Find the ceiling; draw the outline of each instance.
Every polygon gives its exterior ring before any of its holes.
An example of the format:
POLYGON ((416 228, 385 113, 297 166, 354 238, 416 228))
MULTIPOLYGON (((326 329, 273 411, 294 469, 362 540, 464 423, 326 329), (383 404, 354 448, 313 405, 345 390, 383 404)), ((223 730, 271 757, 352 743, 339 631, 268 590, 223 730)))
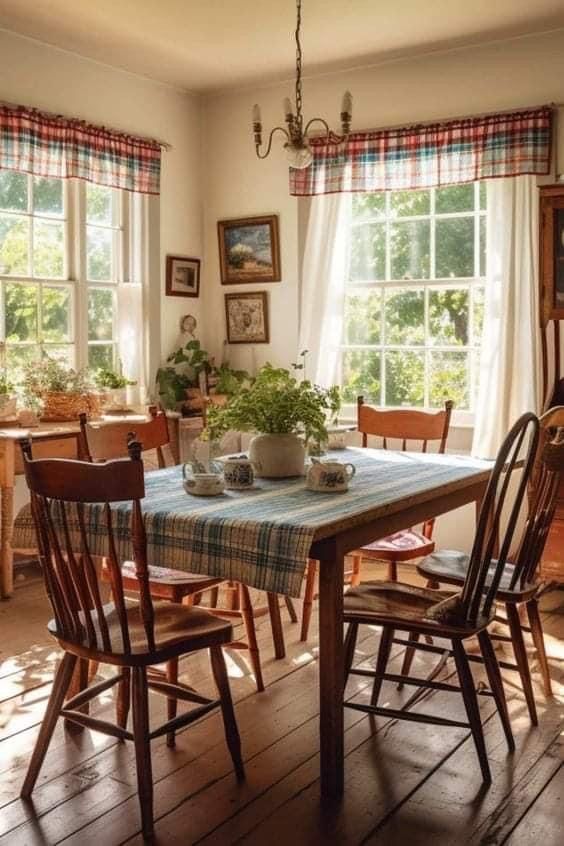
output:
MULTIPOLYGON (((194 92, 208 92, 289 78, 293 75, 295 10, 295 0, 110 0, 0 0, 0 27, 96 60, 194 92)), ((564 0, 390 0, 303 0, 303 43, 306 75, 353 67, 426 52, 564 27, 564 0)))

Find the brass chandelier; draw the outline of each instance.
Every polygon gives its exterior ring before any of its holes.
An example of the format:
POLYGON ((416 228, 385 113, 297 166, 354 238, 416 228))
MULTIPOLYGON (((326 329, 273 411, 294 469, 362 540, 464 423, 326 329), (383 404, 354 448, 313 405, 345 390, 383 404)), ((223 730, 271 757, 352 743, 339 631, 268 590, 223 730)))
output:
MULTIPOLYGON (((301 0, 297 0, 297 20, 295 33, 296 51, 295 114, 294 114, 290 98, 285 98, 283 104, 286 126, 278 126, 271 130, 265 150, 261 150, 262 146, 262 129, 261 114, 259 105, 255 104, 252 111, 252 118, 255 148, 258 159, 264 159, 270 154, 273 138, 276 132, 281 132, 286 140, 284 146, 290 166, 299 169, 307 168, 311 164, 313 157, 309 142, 310 137, 308 133, 313 124, 319 123, 325 128, 326 138, 332 135, 328 124, 323 118, 317 117, 312 118, 304 125, 302 110, 302 52, 300 39, 301 21, 301 0)), ((342 136, 332 136, 338 141, 344 141, 349 134, 352 114, 352 95, 347 90, 343 96, 340 115, 342 136)))

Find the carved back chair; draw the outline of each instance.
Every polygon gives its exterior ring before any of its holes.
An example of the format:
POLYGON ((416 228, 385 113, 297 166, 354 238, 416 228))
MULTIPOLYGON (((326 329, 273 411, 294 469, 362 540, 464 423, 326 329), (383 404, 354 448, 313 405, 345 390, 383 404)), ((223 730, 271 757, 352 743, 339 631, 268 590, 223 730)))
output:
MULTIPOLYGON (((357 398, 357 429, 362 435, 362 447, 367 448, 369 435, 382 438, 383 448, 387 449, 389 440, 400 440, 402 451, 418 449, 426 453, 429 443, 438 443, 438 452, 445 453, 453 403, 447 400, 443 410, 435 412, 402 409, 396 410, 384 410, 365 405, 363 396, 357 398)), ((378 540, 352 553, 352 568, 345 572, 345 580, 353 586, 360 584, 362 558, 387 561, 387 579, 396 581, 398 561, 404 562, 425 556, 434 550, 432 535, 434 521, 430 520, 423 525, 421 533, 413 529, 397 532, 390 536, 378 540)), ((310 559, 307 570, 302 617, 301 640, 307 641, 315 592, 316 562, 310 559)))
MULTIPOLYGON (((494 633, 492 637, 511 646, 516 661, 501 660, 502 668, 519 671, 531 721, 535 726, 538 721, 528 655, 524 635, 531 634, 542 677, 545 695, 552 695, 550 672, 545 646, 541 618, 538 605, 543 586, 538 577, 539 566, 555 512, 559 486, 564 476, 564 407, 555 407, 540 417, 540 434, 539 445, 529 487, 529 511, 518 548, 505 564, 497 590, 496 599, 505 606, 505 617, 497 615, 497 622, 508 627, 509 634, 494 633), (522 608, 525 613, 529 624, 524 623, 524 614, 520 613, 522 608)), ((466 577, 469 559, 463 552, 440 550, 426 558, 418 565, 418 572, 427 579, 438 583, 460 586, 466 577)), ((412 658, 406 655, 407 667, 412 658)), ((489 569, 494 569, 495 561, 489 569)))
MULTIPOLYGON (((261 659, 254 619, 268 614, 270 618, 276 659, 285 656, 284 634, 281 621, 278 597, 274 594, 267 594, 267 604, 253 606, 249 590, 246 585, 177 570, 149 567, 149 585, 152 596, 178 603, 198 604, 203 592, 209 592, 211 609, 220 616, 242 620, 246 633, 246 640, 239 639, 230 644, 235 649, 248 649, 258 691, 264 691, 261 659), (217 607, 219 584, 225 585, 228 598, 227 607, 217 607)), ((166 416, 152 408, 150 420, 142 422, 118 422, 100 425, 87 422, 85 414, 80 417, 82 449, 90 461, 98 462, 125 456, 127 452, 127 437, 133 427, 136 440, 143 442, 143 452, 156 449, 160 468, 166 466, 165 455, 169 442, 169 436, 166 416)), ((173 658, 166 666, 166 680, 175 684, 179 671, 178 660, 173 658)), ((128 568, 123 574, 125 590, 135 592, 138 588, 134 573, 128 568)), ((170 699, 169 704, 169 718, 176 714, 176 700, 170 699)), ((293 621, 297 620, 290 598, 285 598, 293 621)), ((175 739, 171 736, 169 740, 171 746, 175 739)), ((159 674, 159 670, 155 668, 152 672, 159 674)), ((106 578, 106 572, 103 568, 102 575, 106 578)))
POLYGON ((347 675, 351 672, 375 676, 371 705, 345 702, 347 706, 373 714, 431 723, 446 726, 465 726, 471 729, 484 781, 490 781, 491 777, 474 684, 464 640, 477 636, 489 681, 509 747, 515 747, 499 668, 487 628, 494 621, 494 605, 497 592, 514 538, 536 454, 539 435, 539 425, 535 414, 525 414, 513 426, 500 449, 484 496, 465 579, 458 593, 448 593, 396 582, 367 582, 350 589, 345 596, 345 621, 349 623, 345 645, 347 675), (434 675, 426 679, 415 678, 405 673, 398 675, 385 672, 393 643, 443 654, 445 648, 418 641, 423 636, 450 640, 450 652, 454 657, 460 686, 434 681, 434 675), (420 689, 412 699, 417 702, 425 688, 462 692, 469 723, 462 723, 449 717, 412 713, 406 703, 401 711, 377 706, 383 681, 412 685, 420 689), (375 673, 351 669, 359 624, 383 626, 375 673), (395 631, 408 633, 410 639, 396 638, 395 631), (494 553, 499 544, 497 558, 492 565, 494 553))
POLYGON ((29 797, 34 787, 59 715, 81 726, 134 742, 143 831, 148 838, 153 829, 152 782, 150 740, 164 734, 169 735, 216 707, 221 705, 228 744, 238 776, 243 776, 240 746, 221 646, 232 639, 231 625, 198 608, 175 606, 172 613, 170 603, 152 601, 141 500, 144 496, 144 477, 140 443, 129 441, 130 458, 99 464, 63 459, 32 460, 31 441, 23 443, 25 473, 31 496, 31 503, 45 585, 55 615, 48 628, 64 651, 22 791, 22 797, 29 797), (210 648, 212 668, 220 699, 210 700, 183 685, 151 682, 147 675, 147 667, 194 651, 210 648), (77 661, 94 661, 118 666, 118 673, 86 689, 64 703, 77 661), (150 731, 148 689, 198 706, 150 731), (113 603, 103 604, 96 567, 91 552, 89 526, 96 523, 96 535, 103 534, 108 573, 112 584, 113 603), (117 725, 88 715, 85 705, 118 682, 122 693, 117 725), (118 549, 124 538, 131 544, 140 601, 126 600, 118 549), (127 729, 130 678, 132 683, 133 731, 127 729), (123 502, 131 503, 124 514, 123 502), (121 503, 119 509, 112 508, 113 503, 121 503))

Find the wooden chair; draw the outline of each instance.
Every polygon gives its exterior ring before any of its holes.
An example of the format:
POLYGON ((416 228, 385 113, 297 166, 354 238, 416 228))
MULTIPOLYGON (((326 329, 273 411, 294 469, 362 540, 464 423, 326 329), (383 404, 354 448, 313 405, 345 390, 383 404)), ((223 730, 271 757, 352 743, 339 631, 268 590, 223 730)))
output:
POLYGON ((153 792, 150 741, 164 734, 170 735, 217 707, 221 706, 227 742, 238 779, 244 777, 239 738, 222 649, 232 638, 232 626, 202 609, 152 601, 146 552, 146 539, 140 501, 144 496, 144 477, 140 443, 131 440, 129 447, 130 458, 98 464, 62 459, 31 460, 31 441, 25 444, 25 472, 29 488, 45 583, 54 614, 48 628, 64 651, 21 793, 25 799, 31 796, 59 715, 83 727, 134 742, 143 833, 149 839, 153 830, 153 792), (151 681, 146 674, 149 666, 203 649, 210 649, 211 667, 220 698, 213 701, 185 685, 151 681), (117 558, 111 503, 131 501, 131 541, 140 601, 125 599, 121 563, 117 558), (86 526, 86 509, 96 508, 108 540, 108 564, 114 601, 103 606, 95 566, 90 554, 86 526), (77 661, 93 661, 117 666, 118 673, 94 685, 64 702, 77 661), (191 703, 197 707, 151 730, 149 724, 149 690, 191 703), (119 682, 122 693, 117 725, 85 713, 88 702, 119 682), (133 724, 131 732, 127 727, 130 682, 133 724))
MULTIPOLYGON (((172 569, 150 568, 149 583, 151 594, 154 598, 163 599, 176 603, 198 604, 204 591, 210 591, 210 611, 224 618, 242 620, 246 633, 246 640, 238 639, 230 643, 230 648, 248 650, 258 691, 264 690, 261 660, 256 633, 255 619, 268 614, 270 618, 273 638, 275 658, 285 657, 285 645, 278 598, 276 594, 267 594, 267 605, 253 607, 248 589, 245 585, 233 583, 172 569), (217 607, 219 584, 226 585, 228 597, 227 607, 217 607)), ((167 467, 165 453, 169 444, 169 435, 166 415, 152 407, 150 420, 134 424, 123 422, 100 424, 88 422, 85 415, 80 415, 81 437, 83 454, 91 461, 96 462, 122 457, 127 454, 127 439, 133 424, 135 438, 143 444, 143 451, 156 450, 159 468, 167 467)), ((127 591, 136 592, 138 588, 136 577, 129 566, 122 573, 124 587, 127 591)), ((174 683, 178 680, 178 661, 174 658, 168 663, 166 673, 167 681, 174 683)), ((175 715, 176 701, 172 699, 169 704, 171 718, 175 715)), ((108 582, 108 576, 104 568, 101 577, 108 582)), ((292 616, 293 608, 290 602, 288 609, 292 616)))
MULTIPOLYGON (((453 403, 447 400, 443 411, 432 413, 415 410, 382 410, 365 405, 363 396, 359 396, 357 402, 357 429, 362 435, 362 446, 367 448, 369 435, 383 438, 383 448, 387 449, 388 439, 402 440, 402 451, 406 451, 409 441, 421 442, 421 450, 426 453, 428 442, 439 441, 438 453, 444 453, 448 434, 453 403)), ((397 581, 397 564, 430 554, 434 549, 434 543, 431 539, 434 521, 430 520, 423 525, 421 533, 414 529, 404 530, 376 541, 351 554, 352 560, 352 569, 345 572, 345 581, 353 586, 360 585, 362 558, 387 561, 387 579, 397 581)), ((315 591, 317 561, 309 560, 307 569, 302 616, 301 641, 307 641, 315 591)))
MULTIPOLYGON (((531 633, 542 677, 545 696, 552 696, 551 680, 538 604, 542 585, 537 576, 538 568, 555 510, 559 480, 564 477, 564 406, 553 408, 540 418, 541 442, 530 488, 528 520, 521 544, 513 563, 506 562, 495 598, 505 606, 506 617, 496 616, 496 621, 509 627, 509 636, 496 633, 491 635, 494 640, 511 643, 516 662, 501 661, 500 666, 505 669, 519 671, 531 721, 536 726, 538 721, 528 658, 523 633, 531 633), (522 622, 521 609, 527 615, 529 627, 522 622)), ((419 573, 427 579, 444 584, 458 586, 464 583, 469 565, 469 556, 461 552, 444 550, 427 557, 417 567, 419 573)), ((406 653, 404 668, 408 673, 413 652, 406 653)), ((498 562, 493 561, 489 569, 494 572, 498 562)))
POLYGON ((349 707, 372 714, 446 726, 471 728, 484 782, 491 782, 491 776, 474 683, 464 641, 474 636, 478 639, 490 686, 510 749, 515 748, 500 671, 488 630, 494 619, 495 600, 513 538, 521 506, 524 500, 538 442, 539 424, 534 414, 525 414, 514 425, 501 448, 483 502, 465 580, 460 592, 452 594, 395 582, 368 582, 350 589, 345 596, 344 620, 349 623, 345 645, 346 676, 350 672, 375 677, 371 704, 344 703, 349 707), (420 649, 443 653, 439 646, 418 642, 421 635, 442 638, 450 642, 460 685, 385 672, 393 642, 420 649), (384 680, 425 688, 462 693, 469 723, 427 713, 415 713, 409 710, 409 702, 402 710, 378 707, 379 694, 384 680), (383 627, 375 671, 351 669, 358 630, 360 624, 379 625, 383 627), (508 489, 522 450, 526 451, 523 471, 512 496, 508 496, 508 489), (493 554, 499 536, 504 506, 507 510, 507 518, 495 567, 491 567, 493 554), (408 633, 408 639, 395 638, 395 631, 408 633))

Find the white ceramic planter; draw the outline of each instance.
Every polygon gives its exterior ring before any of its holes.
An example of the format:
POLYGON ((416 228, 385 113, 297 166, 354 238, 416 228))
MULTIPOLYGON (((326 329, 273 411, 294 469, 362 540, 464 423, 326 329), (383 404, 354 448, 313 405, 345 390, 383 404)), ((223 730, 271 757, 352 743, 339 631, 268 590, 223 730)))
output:
POLYGON ((253 437, 249 445, 249 458, 253 465, 256 477, 271 478, 282 478, 305 475, 305 450, 302 440, 295 434, 261 434, 253 437))

